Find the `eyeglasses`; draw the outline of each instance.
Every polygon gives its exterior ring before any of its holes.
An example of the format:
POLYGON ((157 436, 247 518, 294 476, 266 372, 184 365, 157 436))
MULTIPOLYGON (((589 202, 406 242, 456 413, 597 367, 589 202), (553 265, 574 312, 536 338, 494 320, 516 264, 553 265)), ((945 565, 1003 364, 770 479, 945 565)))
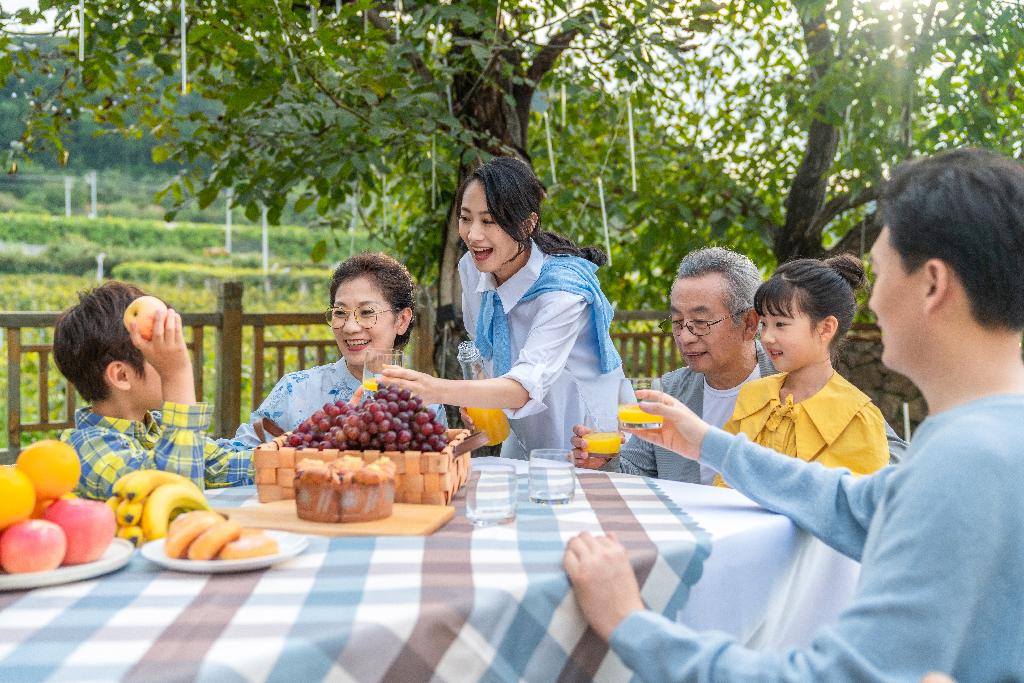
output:
POLYGON ((675 334, 681 333, 684 326, 694 337, 702 337, 710 334, 712 326, 724 321, 726 317, 718 320, 712 321, 695 320, 687 321, 683 319, 674 320, 674 319, 661 321, 658 325, 663 332, 671 332, 675 334))
POLYGON ((333 328, 340 328, 344 326, 350 316, 354 316, 355 322, 363 328, 368 329, 374 327, 380 314, 388 312, 396 312, 402 309, 376 309, 369 307, 362 308, 350 311, 340 307, 330 307, 325 312, 325 318, 327 323, 333 328))

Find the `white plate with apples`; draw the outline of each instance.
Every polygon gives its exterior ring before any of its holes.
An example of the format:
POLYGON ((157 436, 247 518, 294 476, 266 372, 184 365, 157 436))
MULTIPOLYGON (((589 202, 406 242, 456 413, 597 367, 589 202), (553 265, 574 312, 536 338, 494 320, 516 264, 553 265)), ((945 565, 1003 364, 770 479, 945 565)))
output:
POLYGON ((52 570, 14 574, 0 573, 0 591, 24 590, 68 583, 96 577, 118 570, 129 562, 135 549, 134 545, 126 540, 115 538, 100 558, 92 562, 82 564, 62 566, 52 570))

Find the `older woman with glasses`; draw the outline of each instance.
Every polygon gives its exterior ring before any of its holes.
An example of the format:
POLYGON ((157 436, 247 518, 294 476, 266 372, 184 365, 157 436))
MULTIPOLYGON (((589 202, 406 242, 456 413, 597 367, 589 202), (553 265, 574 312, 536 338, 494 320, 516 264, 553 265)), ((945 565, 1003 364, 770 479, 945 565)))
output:
MULTIPOLYGON (((404 348, 409 339, 415 322, 415 283, 405 266, 393 258, 382 253, 361 253, 341 263, 334 272, 329 285, 330 306, 325 312, 325 319, 332 329, 341 357, 337 362, 289 373, 281 379, 263 402, 251 415, 249 423, 241 424, 233 439, 223 439, 221 444, 240 449, 250 448, 281 432, 293 430, 327 403, 350 400, 360 386, 363 368, 369 352, 404 348)), ((446 424, 443 406, 431 406, 442 424, 446 424)))

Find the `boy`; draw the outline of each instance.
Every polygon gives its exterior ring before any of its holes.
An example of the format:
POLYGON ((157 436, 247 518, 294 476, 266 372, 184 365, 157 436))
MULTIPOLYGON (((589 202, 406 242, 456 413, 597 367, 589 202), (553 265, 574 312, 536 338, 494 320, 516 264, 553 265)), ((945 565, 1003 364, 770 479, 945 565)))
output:
POLYGON ((615 539, 582 534, 569 542, 564 563, 585 617, 618 655, 644 680, 911 681, 931 670, 947 671, 960 681, 1018 681, 1024 669, 1020 616, 1024 611, 1024 524, 1024 368, 1020 347, 1024 323, 1024 169, 1019 163, 978 149, 961 149, 902 165, 882 190, 879 205, 884 227, 870 253, 876 278, 870 302, 884 336, 883 363, 915 381, 929 404, 929 417, 919 426, 902 465, 861 477, 788 458, 707 425, 675 399, 655 391, 640 394, 647 410, 665 416, 664 428, 637 434, 724 473, 735 489, 790 519, 862 565, 856 597, 836 623, 820 631, 810 647, 786 652, 751 652, 721 633, 699 633, 644 610, 626 552, 615 539))
POLYGON ((172 310, 157 312, 151 341, 143 339, 133 321, 131 334, 122 323, 123 315, 130 302, 145 293, 132 285, 113 281, 79 295, 80 302, 63 313, 56 322, 54 337, 54 359, 60 371, 90 405, 76 410, 75 427, 64 431, 59 438, 71 444, 79 454, 83 469, 76 493, 85 498, 104 500, 112 495, 112 485, 124 474, 139 469, 160 469, 186 476, 201 488, 251 484, 253 475, 250 451, 234 451, 223 449, 205 435, 211 419, 211 407, 196 400, 191 360, 184 342, 180 315, 172 310))

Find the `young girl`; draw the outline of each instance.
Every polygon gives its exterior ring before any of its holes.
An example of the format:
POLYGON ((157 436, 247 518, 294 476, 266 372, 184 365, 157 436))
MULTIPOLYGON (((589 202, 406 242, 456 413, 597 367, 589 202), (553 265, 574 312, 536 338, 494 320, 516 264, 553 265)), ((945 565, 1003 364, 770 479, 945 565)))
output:
POLYGON ((888 464, 889 454, 883 417, 870 398, 833 370, 832 360, 851 325, 856 308, 854 293, 866 279, 861 262, 850 254, 824 260, 802 259, 783 264, 755 293, 754 308, 761 317, 761 342, 779 373, 742 385, 731 419, 722 427, 726 432, 746 434, 751 441, 794 457, 832 467, 845 467, 857 474, 868 474, 888 464))
POLYGON ((430 401, 466 407, 503 409, 511 421, 512 436, 503 443, 502 456, 526 458, 532 448, 570 448, 571 425, 583 423, 586 414, 614 415, 622 369, 608 332, 613 313, 594 272, 605 261, 603 253, 595 247, 580 248, 561 236, 540 229, 540 206, 545 191, 528 165, 514 158, 496 158, 478 168, 458 189, 454 213, 461 237, 469 251, 459 263, 464 324, 490 366, 491 380, 449 380, 398 368, 385 369, 384 378, 430 401))
MULTIPOLYGON (((336 268, 330 282, 330 306, 325 313, 342 357, 337 362, 287 374, 277 384, 265 400, 252 414, 249 423, 241 424, 232 440, 221 440, 238 449, 250 448, 272 438, 263 428, 265 417, 284 431, 293 430, 328 402, 348 401, 361 385, 362 370, 368 350, 402 349, 408 341, 415 322, 414 311, 415 284, 406 267, 393 258, 382 253, 362 253, 349 258, 336 268)), ((442 424, 446 424, 444 409, 439 406, 432 406, 442 424)))

